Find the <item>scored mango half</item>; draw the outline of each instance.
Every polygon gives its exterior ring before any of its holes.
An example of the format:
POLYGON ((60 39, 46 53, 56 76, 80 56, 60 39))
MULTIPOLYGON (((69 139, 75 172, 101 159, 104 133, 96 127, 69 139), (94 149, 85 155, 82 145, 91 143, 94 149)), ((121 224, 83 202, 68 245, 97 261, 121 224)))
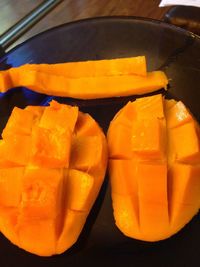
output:
POLYGON ((164 99, 161 94, 152 96, 141 98, 129 103, 118 112, 110 124, 108 132, 109 162, 109 172, 110 176, 114 216, 117 227, 127 236, 141 240, 148 241, 157 241, 170 237, 187 224, 198 211, 200 207, 200 133, 199 126, 189 111, 181 101, 169 100, 164 99))
POLYGON ((48 107, 28 106, 24 109, 14 108, 2 133, 2 140, 0 140, 0 231, 14 244, 32 253, 42 256, 48 256, 62 253, 73 245, 77 240, 86 221, 88 215, 96 199, 104 178, 107 164, 107 147, 105 137, 97 123, 90 115, 80 112, 78 108, 52 101, 48 107))

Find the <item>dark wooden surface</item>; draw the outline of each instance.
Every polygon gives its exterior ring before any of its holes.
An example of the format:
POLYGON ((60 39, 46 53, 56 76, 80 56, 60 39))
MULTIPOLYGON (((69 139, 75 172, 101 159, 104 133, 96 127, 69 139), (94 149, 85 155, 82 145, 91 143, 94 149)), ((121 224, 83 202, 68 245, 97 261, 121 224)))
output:
MULTIPOLYGON (((85 18, 100 16, 114 16, 118 15, 133 16, 138 16, 151 18, 158 19, 162 19, 163 15, 166 13, 169 8, 160 8, 158 7, 160 0, 65 0, 60 4, 52 11, 25 34, 17 41, 12 45, 12 47, 21 42, 36 34, 45 30, 64 23, 85 18)), ((41 0, 0 0, 0 34, 1 34, 10 27, 14 24, 31 10, 43 1, 41 0)))

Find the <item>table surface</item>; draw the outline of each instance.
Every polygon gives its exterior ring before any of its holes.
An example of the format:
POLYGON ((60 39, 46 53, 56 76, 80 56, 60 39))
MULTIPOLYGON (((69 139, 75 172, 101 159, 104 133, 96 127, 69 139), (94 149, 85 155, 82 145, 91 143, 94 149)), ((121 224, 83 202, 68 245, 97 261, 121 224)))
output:
MULTIPOLYGON (((14 46, 35 35, 38 33, 58 25, 72 21, 86 18, 104 16, 118 16, 116 15, 135 16, 146 17, 156 19, 162 19, 163 15, 167 12, 169 8, 159 8, 158 6, 161 0, 65 0, 57 6, 47 15, 12 45, 9 49, 14 46)), ((38 5, 44 1, 41 0, 0 0, 0 17, 1 21, 0 26, 0 34, 1 34, 13 25, 24 16, 38 5)))

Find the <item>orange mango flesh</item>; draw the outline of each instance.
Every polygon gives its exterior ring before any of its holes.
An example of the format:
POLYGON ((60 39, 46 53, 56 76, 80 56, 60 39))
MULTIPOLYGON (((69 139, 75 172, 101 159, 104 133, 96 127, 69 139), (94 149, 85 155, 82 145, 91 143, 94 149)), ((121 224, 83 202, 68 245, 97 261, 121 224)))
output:
POLYGON ((88 215, 95 201, 104 178, 107 164, 107 149, 105 137, 101 129, 95 121, 87 114, 79 112, 77 107, 72 107, 52 101, 48 107, 37 107, 31 106, 27 107, 23 110, 17 108, 13 111, 3 132, 4 136, 0 143, 0 231, 14 244, 32 253, 42 256, 48 256, 61 253, 68 249, 76 242, 85 223, 88 215), (24 122, 21 130, 19 124, 22 120, 21 115, 27 117, 27 126, 24 122))
POLYGON ((159 159, 164 157, 164 155, 165 149, 163 128, 162 121, 158 119, 140 120, 139 119, 134 122, 131 133, 131 151, 135 154, 137 154, 140 158, 145 159, 159 159), (152 135, 148 134, 150 133, 154 133, 152 135))
POLYGON ((93 99, 134 95, 141 95, 145 93, 150 93, 162 88, 167 89, 168 80, 164 72, 160 71, 147 72, 145 56, 136 56, 138 57, 120 58, 116 59, 96 60, 79 62, 75 62, 51 64, 26 64, 19 67, 8 69, 10 70, 0 71, 0 92, 3 93, 14 87, 24 86, 36 92, 57 96, 68 97, 83 99, 93 99))
POLYGON ((160 71, 149 72, 146 76, 130 75, 108 76, 86 77, 79 78, 75 79, 67 78, 63 76, 59 76, 53 75, 49 76, 48 74, 34 71, 23 71, 22 69, 16 79, 14 79, 13 87, 24 86, 33 90, 40 93, 44 93, 50 95, 83 99, 105 98, 110 97, 116 97, 132 95, 136 94, 140 94, 149 93, 162 88, 166 88, 168 82, 166 77, 164 73, 160 71), (43 80, 49 81, 43 87, 42 83, 43 80))
POLYGON ((102 60, 85 61, 79 62, 58 63, 56 64, 27 64, 20 67, 21 69, 39 71, 50 74, 60 75, 73 78, 85 77, 106 76, 111 76, 125 74, 134 74, 144 76, 146 76, 146 61, 145 56, 138 56, 136 57, 122 58, 102 60))
POLYGON ((66 185, 70 192, 70 194, 66 196, 67 206, 68 204, 69 209, 76 211, 83 211, 88 212, 90 207, 91 199, 91 194, 94 183, 94 180, 92 176, 85 172, 79 171, 74 169, 70 169, 68 173, 66 185))
POLYGON ((198 211, 200 206, 200 162, 199 127, 197 123, 183 103, 172 100, 166 100, 160 95, 153 96, 141 98, 129 103, 119 111, 110 124, 108 131, 109 161, 109 172, 110 176, 112 200, 115 220, 117 226, 127 236, 138 239, 148 241, 157 241, 170 237, 186 225, 198 211), (120 142, 113 142, 114 139, 118 140, 120 135, 120 142))

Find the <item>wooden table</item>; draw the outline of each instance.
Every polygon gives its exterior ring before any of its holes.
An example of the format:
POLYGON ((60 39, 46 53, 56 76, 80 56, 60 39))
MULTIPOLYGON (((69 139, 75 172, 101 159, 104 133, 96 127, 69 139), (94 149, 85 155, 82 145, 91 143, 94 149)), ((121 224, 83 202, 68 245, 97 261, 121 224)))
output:
MULTIPOLYGON (((77 20, 91 17, 104 16, 114 16, 118 15, 146 17, 156 19, 162 19, 163 15, 167 12, 169 8, 160 8, 158 7, 160 0, 65 0, 55 8, 46 16, 41 20, 31 29, 13 44, 9 49, 14 46, 20 43, 34 35, 45 30, 64 23, 77 20)), ((0 34, 1 34, 34 8, 42 2, 42 0, 1 0, 0 3, 0 34)))

